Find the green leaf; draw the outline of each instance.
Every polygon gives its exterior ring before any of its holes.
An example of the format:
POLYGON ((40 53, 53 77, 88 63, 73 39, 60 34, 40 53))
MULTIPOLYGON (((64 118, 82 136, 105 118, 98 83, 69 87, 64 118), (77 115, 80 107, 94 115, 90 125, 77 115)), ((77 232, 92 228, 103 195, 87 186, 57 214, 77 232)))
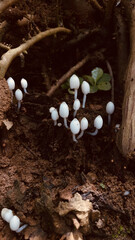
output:
POLYGON ((84 80, 83 77, 79 77, 80 83, 81 85, 84 80))
POLYGON ((100 187, 104 189, 107 187, 102 183, 100 183, 100 187))
POLYGON ((94 80, 95 84, 96 84, 98 80, 102 77, 103 73, 103 70, 100 68, 97 67, 95 68, 91 71, 92 77, 94 80))
POLYGON ((104 82, 110 82, 111 78, 111 76, 109 74, 105 73, 104 72, 102 76, 97 82, 97 83, 104 82))
POLYGON ((68 89, 70 87, 69 80, 69 78, 66 82, 61 85, 62 89, 68 89))
POLYGON ((107 91, 111 89, 111 85, 110 82, 100 82, 102 83, 98 83, 97 86, 98 89, 101 90, 107 91))
POLYGON ((84 80, 88 81, 91 85, 95 85, 95 80, 89 75, 85 75, 83 76, 84 80))
POLYGON ((92 86, 90 86, 90 93, 94 93, 98 91, 98 89, 96 85, 92 86))
POLYGON ((74 95, 75 91, 74 91, 69 88, 68 89, 69 94, 70 94, 74 95))

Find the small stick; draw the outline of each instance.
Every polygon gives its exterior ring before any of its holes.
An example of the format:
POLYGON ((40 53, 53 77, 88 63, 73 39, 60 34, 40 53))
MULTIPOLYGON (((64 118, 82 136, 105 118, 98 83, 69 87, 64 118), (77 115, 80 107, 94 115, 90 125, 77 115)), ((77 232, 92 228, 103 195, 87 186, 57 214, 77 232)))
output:
POLYGON ((109 73, 111 77, 112 83, 111 96, 111 100, 114 104, 114 79, 112 69, 110 64, 109 61, 106 61, 107 66, 109 73))
POLYGON ((74 72, 81 68, 90 58, 90 55, 89 54, 84 57, 84 58, 71 68, 70 68, 68 72, 67 72, 57 81, 56 85, 52 85, 52 86, 48 92, 47 91, 47 96, 51 97, 54 93, 59 87, 62 83, 64 83, 73 73, 74 75, 74 72))

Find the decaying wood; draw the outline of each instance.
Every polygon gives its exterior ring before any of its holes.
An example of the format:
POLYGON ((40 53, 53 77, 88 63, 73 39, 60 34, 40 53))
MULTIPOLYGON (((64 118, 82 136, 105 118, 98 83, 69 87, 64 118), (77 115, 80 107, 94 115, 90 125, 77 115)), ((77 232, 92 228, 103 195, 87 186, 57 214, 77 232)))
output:
POLYGON ((65 82, 69 77, 79 69, 90 59, 90 55, 89 54, 87 55, 80 61, 75 65, 67 72, 57 81, 56 85, 53 85, 49 91, 47 92, 47 96, 49 96, 49 97, 53 95, 55 91, 59 88, 61 84, 65 82))
MULTIPOLYGON (((135 156, 135 10, 133 7, 130 12, 130 52, 129 61, 127 69, 125 76, 125 90, 123 103, 122 110, 122 123, 121 128, 118 135, 117 142, 118 147, 122 154, 126 157, 130 155, 131 154, 135 156)), ((129 11, 127 2, 126 6, 129 11)))
POLYGON ((5 75, 8 68, 13 60, 22 53, 27 50, 37 42, 41 40, 46 37, 53 35, 54 35, 60 32, 68 33, 72 32, 70 30, 63 27, 56 27, 58 28, 53 28, 40 33, 28 40, 24 43, 19 46, 19 47, 12 49, 8 50, 5 54, 2 55, 0 62, 0 78, 3 78, 5 75))

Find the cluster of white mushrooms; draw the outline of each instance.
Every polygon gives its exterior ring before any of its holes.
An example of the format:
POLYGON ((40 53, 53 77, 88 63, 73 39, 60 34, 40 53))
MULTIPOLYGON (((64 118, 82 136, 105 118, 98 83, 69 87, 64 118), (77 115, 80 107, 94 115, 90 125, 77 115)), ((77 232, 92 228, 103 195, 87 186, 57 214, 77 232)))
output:
MULTIPOLYGON (((10 76, 7 80, 8 85, 11 92, 11 102, 13 102, 13 91, 15 88, 15 82, 13 78, 11 77, 10 76)), ((21 106, 21 102, 23 98, 23 92, 19 89, 18 88, 15 92, 15 96, 18 102, 18 110, 19 110, 21 106)), ((28 94, 27 90, 28 84, 26 79, 22 78, 21 81, 21 87, 23 88, 24 94, 28 94)))
MULTIPOLYGON (((70 126, 68 127, 67 119, 69 115, 69 108, 66 102, 62 102, 60 105, 59 110, 59 114, 58 112, 56 108, 52 107, 49 110, 51 114, 51 118, 53 119, 55 127, 57 124, 58 126, 57 120, 59 119, 59 115, 64 119, 64 125, 66 128, 70 128, 71 131, 73 135, 73 141, 77 142, 77 139, 79 139, 83 136, 84 132, 88 127, 88 121, 84 116, 79 123, 78 119, 76 117, 78 111, 81 105, 81 104, 78 98, 77 99, 78 91, 78 90, 80 86, 80 81, 78 77, 75 74, 71 76, 70 81, 70 89, 74 89, 74 100, 73 107, 74 111, 73 115, 73 119, 70 123, 70 126), (76 139, 76 135, 80 132, 80 134, 79 134, 76 139)), ((82 108, 85 108, 86 101, 86 97, 90 92, 90 86, 87 81, 83 81, 81 85, 81 89, 83 94, 82 108)), ((99 129, 101 129, 103 125, 103 120, 101 116, 99 115, 95 118, 94 123, 95 131, 93 132, 87 132, 87 134, 89 134, 93 136, 97 135, 99 129)), ((107 103, 106 107, 106 111, 108 115, 108 125, 110 125, 111 121, 111 116, 113 113, 115 108, 114 103, 110 101, 110 102, 107 103)))
POLYGON ((28 225, 29 224, 25 224, 20 227, 20 226, 22 223, 20 221, 19 217, 15 215, 13 215, 13 211, 12 210, 7 208, 3 208, 1 211, 1 215, 2 219, 6 221, 8 224, 9 222, 9 226, 11 230, 16 232, 18 233, 25 229, 28 225))

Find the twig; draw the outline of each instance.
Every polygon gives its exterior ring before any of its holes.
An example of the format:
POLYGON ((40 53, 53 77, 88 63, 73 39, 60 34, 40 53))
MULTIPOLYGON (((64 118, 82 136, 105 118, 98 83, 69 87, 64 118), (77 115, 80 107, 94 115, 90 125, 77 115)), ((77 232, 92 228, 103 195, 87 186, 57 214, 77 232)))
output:
POLYGON ((112 82, 111 95, 111 100, 114 104, 114 79, 112 69, 110 64, 107 60, 106 62, 109 73, 111 77, 112 82))
POLYGON ((4 0, 0 2, 0 14, 10 6, 19 0, 4 0))
POLYGON ((91 0, 90 2, 93 8, 94 8, 100 11, 101 12, 103 12, 103 8, 101 6, 97 1, 98 0, 91 0))
POLYGON ((51 89, 47 92, 47 96, 49 96, 49 97, 53 95, 55 91, 59 88, 59 86, 67 80, 73 73, 79 69, 90 59, 90 55, 89 54, 84 57, 86 58, 84 58, 79 62, 75 65, 67 72, 60 78, 56 84, 57 85, 52 85, 51 89))
POLYGON ((70 32, 72 31, 63 27, 56 27, 58 28, 53 28, 40 33, 33 37, 29 40, 22 44, 18 47, 13 49, 8 50, 5 54, 2 55, 0 62, 0 78, 3 78, 5 75, 7 70, 11 63, 14 59, 14 58, 18 56, 22 53, 28 49, 37 42, 41 40, 46 37, 56 34, 59 32, 71 33, 70 32))

